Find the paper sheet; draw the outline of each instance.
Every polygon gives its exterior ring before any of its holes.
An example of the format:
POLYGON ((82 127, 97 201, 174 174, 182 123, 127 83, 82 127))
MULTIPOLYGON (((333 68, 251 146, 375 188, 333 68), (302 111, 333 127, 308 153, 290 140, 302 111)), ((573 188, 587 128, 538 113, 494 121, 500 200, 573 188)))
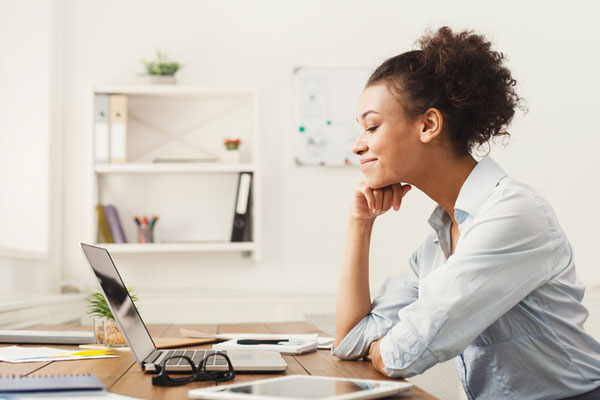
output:
POLYGON ((110 358, 117 357, 117 355, 111 354, 87 355, 76 355, 77 351, 68 350, 48 347, 29 347, 12 346, 0 348, 0 361, 3 361, 13 363, 36 362, 58 361, 90 359, 105 358, 110 358))

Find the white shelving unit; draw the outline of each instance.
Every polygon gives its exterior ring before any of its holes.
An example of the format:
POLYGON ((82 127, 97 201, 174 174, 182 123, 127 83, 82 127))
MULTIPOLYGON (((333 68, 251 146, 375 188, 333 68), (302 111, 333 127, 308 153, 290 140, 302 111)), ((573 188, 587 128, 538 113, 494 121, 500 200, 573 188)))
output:
POLYGON ((255 242, 234 242, 224 243, 217 242, 213 243, 137 243, 115 244, 102 244, 106 248, 113 254, 138 254, 151 253, 192 252, 253 252, 257 250, 257 246, 255 242))
POLYGON ((119 94, 154 96, 191 97, 224 98, 246 98, 254 96, 256 94, 254 90, 246 89, 239 90, 225 89, 218 89, 202 87, 173 85, 96 85, 94 93, 119 94))
POLYGON ((91 116, 92 148, 94 133, 93 108, 95 94, 122 94, 128 96, 127 163, 96 163, 91 149, 92 167, 90 217, 90 242, 95 242, 98 236, 97 218, 95 208, 97 204, 113 204, 117 209, 129 243, 97 243, 115 254, 142 254, 208 252, 237 252, 258 259, 260 247, 260 174, 258 168, 258 100, 256 90, 222 90, 174 85, 126 86, 121 85, 100 85, 92 89, 91 116), (240 172, 252 172, 252 242, 229 242, 230 238, 238 176, 240 172), (158 215, 154 243, 138 243, 133 215, 158 215), (242 139, 240 163, 220 162, 219 157, 225 151, 223 141, 226 137, 242 139), (156 162, 156 158, 169 160, 175 158, 189 159, 208 158, 207 162, 156 162))
POLYGON ((117 164, 107 164, 96 165, 94 169, 97 174, 142 174, 147 173, 151 174, 156 173, 219 173, 254 172, 255 168, 253 164, 245 163, 236 164, 214 163, 191 163, 187 164, 173 163, 139 163, 117 164))

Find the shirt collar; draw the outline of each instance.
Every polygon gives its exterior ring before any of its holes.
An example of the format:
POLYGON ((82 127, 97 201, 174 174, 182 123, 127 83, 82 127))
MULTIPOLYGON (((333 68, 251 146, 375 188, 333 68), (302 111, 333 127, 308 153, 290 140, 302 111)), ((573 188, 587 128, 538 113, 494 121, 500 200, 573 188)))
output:
POLYGON ((506 174, 505 171, 490 157, 488 156, 477 163, 462 186, 455 204, 455 218, 458 210, 463 211, 470 215, 475 215, 483 203, 488 198, 490 192, 506 174))
MULTIPOLYGON (((459 224, 463 222, 468 215, 474 215, 479 209, 488 196, 490 191, 496 186, 502 178, 506 176, 505 171, 490 157, 488 156, 477 163, 463 184, 455 204, 455 218, 459 224)), ((438 205, 431 215, 428 222, 433 229, 438 233, 450 222, 450 218, 444 209, 438 205)))

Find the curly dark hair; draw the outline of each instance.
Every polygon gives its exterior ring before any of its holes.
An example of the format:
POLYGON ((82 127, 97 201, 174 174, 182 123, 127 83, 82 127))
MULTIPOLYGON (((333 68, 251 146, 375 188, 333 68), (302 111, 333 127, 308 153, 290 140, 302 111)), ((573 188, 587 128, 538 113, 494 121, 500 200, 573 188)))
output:
POLYGON ((422 114, 429 108, 436 108, 442 113, 454 151, 459 155, 470 154, 474 147, 487 143, 492 137, 509 135, 505 129, 510 123, 515 113, 515 108, 521 105, 522 100, 515 91, 516 82, 505 64, 505 55, 492 49, 492 45, 484 36, 468 31, 454 33, 449 27, 443 27, 435 32, 424 35, 418 42, 418 49, 388 59, 375 70, 367 82, 367 87, 381 83, 386 83, 398 99, 409 117, 414 118, 422 114))

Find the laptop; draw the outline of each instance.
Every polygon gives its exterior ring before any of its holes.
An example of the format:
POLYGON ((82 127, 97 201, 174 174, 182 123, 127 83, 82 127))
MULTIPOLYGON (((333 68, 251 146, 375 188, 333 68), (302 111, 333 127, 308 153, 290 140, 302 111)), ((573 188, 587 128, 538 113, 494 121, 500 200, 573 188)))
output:
MULTIPOLYGON (((104 295, 116 321, 124 335, 127 343, 131 349, 136 360, 143 370, 147 372, 153 372, 157 371, 163 360, 172 356, 183 355, 188 356, 197 364, 209 353, 216 352, 212 350, 185 349, 171 350, 158 350, 155 345, 137 309, 134 304, 118 271, 107 249, 86 244, 79 243, 89 264, 97 278, 104 295)), ((228 355, 236 372, 245 371, 283 371, 287 370, 287 364, 278 351, 227 350, 229 351, 219 351, 228 355)), ((167 361, 167 370, 184 372, 192 369, 184 359, 167 361)), ((210 357, 211 364, 207 364, 206 370, 226 370, 227 366, 222 357, 210 357)))

